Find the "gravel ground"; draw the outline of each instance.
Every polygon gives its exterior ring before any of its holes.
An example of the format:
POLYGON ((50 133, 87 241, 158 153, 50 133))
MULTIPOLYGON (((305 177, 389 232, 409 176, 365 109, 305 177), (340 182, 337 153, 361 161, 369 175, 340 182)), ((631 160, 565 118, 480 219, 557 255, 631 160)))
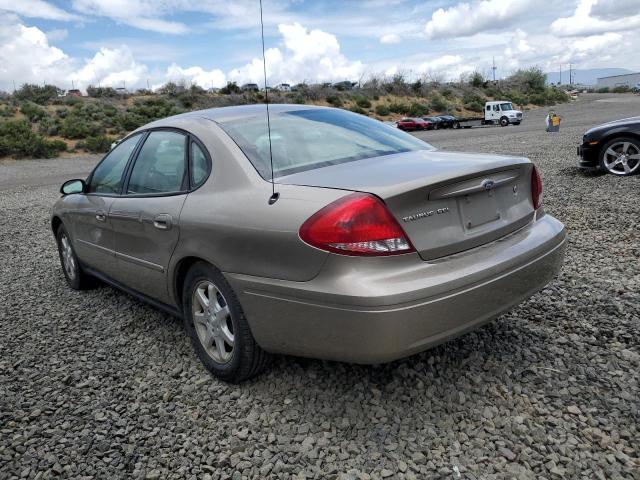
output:
POLYGON ((538 295, 484 328, 409 359, 375 367, 279 357, 262 377, 236 387, 215 381, 195 357, 180 322, 108 287, 78 293, 65 286, 49 227, 48 210, 58 194, 59 178, 87 172, 96 158, 0 163, 0 299, 0 478, 8 478, 327 478, 560 479, 640 478, 640 345, 640 268, 639 211, 640 176, 629 178, 584 174, 574 170, 575 148, 587 126, 640 113, 640 97, 593 97, 556 108, 564 119, 560 134, 544 133, 544 111, 530 112, 520 127, 428 132, 418 134, 443 149, 529 155, 542 169, 547 210, 568 225, 569 241, 566 264, 560 276, 538 295))

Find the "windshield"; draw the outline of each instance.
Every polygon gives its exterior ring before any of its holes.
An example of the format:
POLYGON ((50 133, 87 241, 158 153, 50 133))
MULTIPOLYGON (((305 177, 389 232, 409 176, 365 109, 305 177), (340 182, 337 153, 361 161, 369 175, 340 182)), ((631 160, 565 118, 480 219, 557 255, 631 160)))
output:
POLYGON ((514 110, 512 103, 504 103, 500 104, 500 107, 502 111, 514 110))
MULTIPOLYGON (((404 152, 434 149, 430 145, 408 134, 376 120, 342 110, 326 109, 307 109, 279 113, 271 116, 271 147, 273 159, 274 178, 316 168, 344 163, 351 161, 404 152)), ((263 178, 270 179, 269 140, 266 117, 261 115, 221 123, 220 125, 231 138, 235 141, 263 178)))

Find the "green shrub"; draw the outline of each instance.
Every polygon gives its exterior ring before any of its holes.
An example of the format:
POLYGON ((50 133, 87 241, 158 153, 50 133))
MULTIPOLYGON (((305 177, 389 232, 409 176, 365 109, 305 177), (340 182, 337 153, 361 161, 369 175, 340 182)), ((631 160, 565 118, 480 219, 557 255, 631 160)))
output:
POLYGON ((484 104, 476 101, 474 101, 469 103, 465 104, 465 108, 471 111, 476 112, 482 112, 484 108, 484 104))
POLYGON ((609 87, 602 87, 598 89, 597 88, 596 93, 609 93, 610 91, 609 87))
POLYGON ((353 99, 358 106, 364 109, 365 108, 371 108, 371 104, 370 100, 365 97, 361 96, 354 96, 353 99))
POLYGON ((470 84, 474 87, 479 88, 483 86, 485 81, 483 77, 480 73, 476 71, 472 75, 470 80, 470 84))
POLYGON ((343 102, 340 96, 336 95, 331 95, 326 97, 326 101, 331 105, 338 108, 343 106, 343 102))
POLYGON ((37 122, 44 118, 48 116, 47 112, 42 108, 36 104, 30 101, 26 101, 21 105, 20 112, 26 116, 31 122, 37 122))
POLYGON ((355 105, 351 107, 348 109, 352 112, 360 114, 366 115, 366 111, 359 106, 357 105, 355 105))
POLYGON ((430 109, 439 112, 444 112, 449 110, 449 103, 440 95, 436 93, 429 96, 430 109))
POLYGON ((384 105, 377 105, 375 108, 375 113, 378 115, 382 116, 386 116, 390 114, 391 113, 390 108, 384 105))
POLYGON ((625 93, 630 91, 629 87, 625 85, 620 85, 615 87, 611 90, 612 92, 613 93, 625 93))
POLYGON ((428 107, 422 104, 415 102, 414 101, 409 108, 408 115, 412 116, 413 117, 420 117, 427 114, 429 111, 428 107))
POLYGON ((396 103, 394 102, 389 104, 388 108, 392 113, 403 114, 407 114, 409 110, 409 106, 403 103, 396 103))
POLYGON ((103 98, 105 97, 110 98, 118 96, 118 94, 114 88, 110 87, 103 87, 87 86, 87 96, 95 98, 103 98))
POLYGON ((54 119, 49 116, 47 116, 40 121, 38 126, 38 130, 40 134, 47 136, 53 136, 58 134, 60 125, 58 121, 54 119))
POLYGON ((29 101, 42 105, 51 99, 56 98, 60 91, 55 85, 47 85, 41 86, 34 84, 23 84, 15 93, 14 95, 18 100, 29 101))
POLYGON ((22 120, 12 120, 0 123, 0 152, 4 155, 11 155, 17 158, 27 157, 38 158, 49 158, 57 155, 62 151, 66 150, 66 144, 59 140, 50 141, 45 139, 31 129, 31 125, 26 121, 22 120))
POLYGON ((98 136, 96 137, 89 137, 82 142, 78 142, 76 148, 80 149, 81 148, 90 152, 95 153, 105 153, 109 151, 111 147, 111 145, 116 139, 104 136, 98 136))
POLYGON ((454 93, 452 89, 448 87, 442 90, 442 95, 446 98, 450 99, 454 97, 454 93))
POLYGON ((529 103, 531 103, 538 106, 543 106, 547 104, 547 99, 545 94, 541 93, 537 93, 529 96, 529 103))

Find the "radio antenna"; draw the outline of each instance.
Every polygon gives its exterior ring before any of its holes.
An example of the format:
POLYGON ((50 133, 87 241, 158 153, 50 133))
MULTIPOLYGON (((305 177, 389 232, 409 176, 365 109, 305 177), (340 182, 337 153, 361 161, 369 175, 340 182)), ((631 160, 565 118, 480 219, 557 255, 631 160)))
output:
POLYGON ((269 146, 270 168, 271 176, 272 194, 268 201, 269 205, 275 204, 279 197, 279 193, 275 193, 274 172, 273 164, 272 145, 270 122, 269 102, 268 95, 267 75, 266 68, 265 43, 264 38, 264 26, 263 17, 262 0, 259 0, 260 10, 261 32, 263 63, 263 67, 265 91, 265 97, 267 120, 268 134, 269 146))

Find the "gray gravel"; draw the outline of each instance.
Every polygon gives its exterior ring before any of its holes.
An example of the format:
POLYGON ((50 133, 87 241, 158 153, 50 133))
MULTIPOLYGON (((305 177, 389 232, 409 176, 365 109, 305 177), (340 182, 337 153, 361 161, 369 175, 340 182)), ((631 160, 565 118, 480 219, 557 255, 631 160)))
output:
POLYGON ((521 154, 531 157, 542 168, 546 209, 568 225, 569 243, 566 264, 558 279, 521 306, 486 327, 420 355, 387 365, 371 367, 280 357, 262 377, 238 387, 213 380, 196 358, 179 322, 107 286, 83 293, 66 288, 48 225, 48 211, 57 194, 60 176, 86 172, 96 158, 29 162, 0 162, 0 353, 0 478, 299 478, 594 479, 640 478, 640 346, 640 176, 625 178, 580 173, 574 169, 575 149, 587 125, 640 113, 640 97, 623 96, 624 102, 584 100, 556 108, 564 118, 560 134, 544 133, 544 111, 530 112, 520 127, 421 133, 434 144, 445 149, 521 154))

